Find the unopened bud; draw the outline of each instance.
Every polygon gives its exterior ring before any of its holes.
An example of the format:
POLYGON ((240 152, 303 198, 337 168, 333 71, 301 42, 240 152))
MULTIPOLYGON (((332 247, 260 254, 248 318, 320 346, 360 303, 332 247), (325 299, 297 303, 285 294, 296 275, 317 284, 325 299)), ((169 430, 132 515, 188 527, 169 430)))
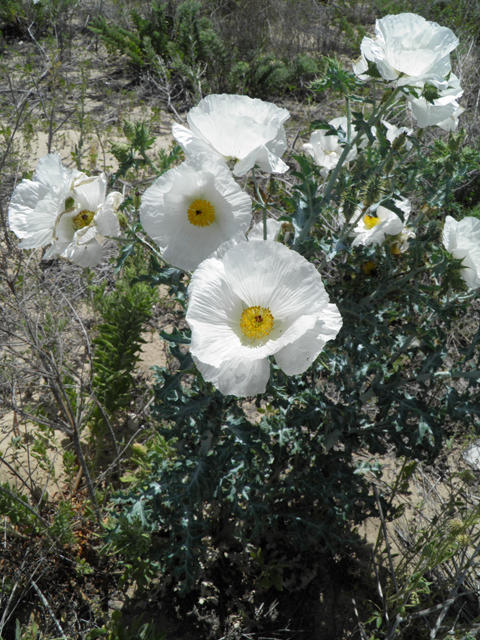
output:
POLYGON ((404 143, 406 139, 406 134, 403 132, 393 140, 392 144, 392 148, 395 152, 396 151, 400 150, 404 143))
POLYGON ((362 195, 362 199, 364 203, 367 208, 380 200, 383 192, 383 179, 379 176, 373 176, 368 182, 366 186, 362 195))
POLYGON ((136 191, 132 199, 134 208, 138 210, 141 204, 141 197, 139 192, 137 191, 136 191))
POLYGON ((464 526, 462 520, 458 518, 455 518, 451 520, 449 524, 449 528, 451 535, 456 536, 463 532, 464 526))

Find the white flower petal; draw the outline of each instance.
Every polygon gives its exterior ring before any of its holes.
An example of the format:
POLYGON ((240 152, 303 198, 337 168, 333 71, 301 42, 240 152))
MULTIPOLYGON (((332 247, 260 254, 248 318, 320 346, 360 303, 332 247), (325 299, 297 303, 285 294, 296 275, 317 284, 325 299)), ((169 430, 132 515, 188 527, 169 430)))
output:
POLYGON ((289 117, 288 111, 273 104, 246 96, 221 94, 208 96, 200 101, 198 105, 189 112, 188 119, 191 131, 179 125, 174 125, 172 133, 187 155, 204 151, 209 151, 219 155, 227 160, 232 158, 237 160, 234 170, 235 176, 243 175, 256 164, 266 171, 283 173, 288 168, 280 158, 287 146, 283 124, 289 117))
POLYGON ((446 216, 442 237, 442 242, 447 250, 456 259, 462 260, 462 264, 463 268, 461 274, 469 287, 473 289, 480 287, 480 220, 472 216, 468 216, 464 218, 459 222, 450 216, 446 216))
POLYGON ((172 127, 172 134, 177 143, 181 146, 187 156, 193 156, 199 153, 208 153, 216 155, 219 159, 223 159, 222 154, 218 152, 205 141, 195 135, 187 128, 181 125, 175 123, 172 127))
POLYGON ((75 203, 80 211, 86 209, 96 213, 99 208, 103 206, 106 198, 107 180, 107 176, 103 173, 97 177, 90 177, 80 181, 76 180, 74 183, 75 203))
MULTIPOLYGON (((211 367, 205 374, 220 389, 231 389, 234 363, 238 361, 241 373, 235 384, 250 371, 246 363, 264 362, 267 356, 281 353, 287 346, 300 340, 297 346, 279 356, 286 369, 299 369, 305 362, 305 352, 318 355, 325 341, 332 338, 340 327, 338 309, 330 304, 319 274, 302 256, 280 244, 268 240, 264 242, 232 243, 221 247, 215 255, 202 262, 193 274, 189 290, 189 304, 186 318, 192 330, 191 354, 202 363, 211 367), (271 312, 270 323, 262 337, 248 337, 241 327, 243 312, 258 313, 251 308, 258 307, 269 310, 261 313, 267 318, 271 312), (225 388, 221 381, 226 376, 225 388)), ((230 393, 245 395, 257 387, 258 363, 250 375, 256 379, 250 384, 246 379, 245 385, 230 393)), ((268 378, 262 365, 264 384, 268 378)))
POLYGON ((118 235, 120 231, 118 220, 115 214, 122 198, 121 194, 113 193, 106 199, 107 178, 104 174, 95 178, 90 178, 81 172, 64 167, 59 156, 55 154, 49 154, 39 159, 33 181, 23 180, 14 191, 9 208, 9 223, 12 230, 22 239, 20 248, 35 248, 53 244, 43 257, 46 259, 61 256, 87 266, 98 263, 102 248, 95 239, 100 228, 112 235, 118 235), (69 199, 68 212, 64 210, 69 199), (81 252, 79 245, 83 245, 81 252))
POLYGON ((288 375, 293 375, 302 373, 312 364, 323 349, 327 341, 335 338, 342 325, 342 318, 336 306, 329 303, 318 317, 315 325, 297 340, 287 345, 275 354, 275 360, 282 370, 288 375))
POLYGON ((224 258, 225 271, 233 291, 249 306, 259 305, 270 309, 275 318, 282 321, 288 318, 290 322, 306 313, 315 314, 328 302, 328 297, 318 272, 313 265, 303 259, 299 260, 299 254, 278 243, 268 241, 268 247, 266 251, 264 243, 241 243, 232 248, 224 258), (305 300, 310 300, 309 306, 305 308, 305 300))
POLYGON ((53 231, 57 217, 64 208, 68 191, 62 191, 55 189, 50 189, 39 183, 33 183, 28 180, 20 184, 13 194, 9 209, 9 221, 10 227, 22 241, 19 248, 29 249, 47 246, 52 240, 53 231), (38 197, 38 202, 32 201, 35 193, 38 197))
POLYGON ((92 267, 98 265, 102 259, 103 255, 102 247, 95 238, 84 244, 78 245, 70 244, 60 256, 82 267, 92 267))
POLYGON ((411 210, 411 203, 405 198, 395 200, 395 205, 404 212, 404 221, 394 212, 381 205, 377 207, 375 213, 380 222, 374 226, 370 228, 365 224, 365 219, 366 215, 361 218, 351 233, 355 237, 352 243, 352 246, 368 245, 373 244, 380 244, 384 242, 387 235, 396 235, 402 232, 410 214, 411 210))
MULTIPOLYGON (((344 150, 344 145, 339 143, 339 139, 334 135, 327 135, 327 130, 316 130, 312 132, 309 143, 303 145, 305 150, 311 155, 318 166, 323 167, 328 171, 333 170, 336 166, 344 150)), ((334 119, 329 122, 330 125, 334 126, 337 130, 341 128, 346 134, 347 130, 347 118, 342 116, 334 119)), ((354 146, 347 155, 346 162, 353 161, 357 155, 357 150, 354 146)), ((356 134, 352 127, 352 135, 356 134)))
POLYGON ((34 181, 39 182, 50 189, 55 188, 65 188, 69 190, 72 182, 75 177, 85 175, 75 170, 71 170, 63 166, 60 156, 54 153, 46 155, 39 159, 34 176, 34 181))
POLYGON ((380 75, 387 81, 395 81, 399 87, 415 82, 430 82, 443 84, 451 69, 450 54, 458 45, 458 40, 451 30, 411 13, 403 13, 388 16, 376 21, 375 38, 364 38, 361 45, 362 59, 354 65, 354 72, 363 80, 368 79, 368 72, 367 60, 375 64, 380 75))
POLYGON ((260 168, 262 170, 269 173, 285 173, 289 168, 287 164, 279 157, 274 153, 268 149, 267 145, 261 145, 252 150, 241 160, 234 165, 233 173, 238 177, 243 176, 257 164, 260 168))
POLYGON ((117 214, 118 209, 123 199, 122 193, 117 192, 111 192, 107 197, 103 206, 95 217, 95 222, 98 232, 101 236, 116 237, 120 236, 120 225, 117 214))
POLYGON ((251 218, 251 200, 235 181, 223 161, 209 154, 201 153, 188 157, 187 161, 163 174, 143 195, 140 210, 140 219, 145 230, 161 249, 163 257, 175 267, 186 270, 193 270, 223 243, 230 239, 244 240, 251 218), (188 209, 195 200, 206 200, 214 209, 214 220, 206 226, 198 226, 189 222, 188 209))
POLYGON ((456 234, 458 223, 453 217, 447 215, 445 220, 442 237, 442 242, 445 247, 447 251, 451 253, 454 249, 456 245, 456 234))
POLYGON ((204 379, 209 382, 213 383, 220 392, 226 395, 234 395, 240 397, 252 396, 265 392, 267 383, 270 376, 270 365, 267 358, 252 361, 236 358, 224 362, 218 367, 213 367, 201 362, 194 357, 195 362, 204 379))

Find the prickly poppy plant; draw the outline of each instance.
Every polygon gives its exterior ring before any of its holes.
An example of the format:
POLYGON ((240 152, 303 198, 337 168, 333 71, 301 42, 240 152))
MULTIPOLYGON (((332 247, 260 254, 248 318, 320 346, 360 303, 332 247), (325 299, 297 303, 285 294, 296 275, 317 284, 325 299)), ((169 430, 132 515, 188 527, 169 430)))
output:
MULTIPOLYGON (((478 161, 478 153, 462 146, 462 132, 454 133, 462 110, 460 85, 451 70, 450 55, 459 42, 450 30, 407 13, 378 20, 375 38, 366 38, 352 72, 329 59, 323 76, 311 84, 314 92, 330 91, 343 101, 336 120, 315 121, 303 132, 285 163, 287 110, 261 100, 231 95, 207 95, 187 114, 189 128, 174 124, 173 134, 187 156, 181 164, 176 151, 150 186, 127 197, 121 214, 124 231, 117 268, 146 248, 150 253, 150 272, 137 278, 155 287, 165 284, 181 319, 174 331, 160 333, 169 346, 169 367, 157 367, 152 409, 161 446, 151 447, 142 470, 114 498, 106 537, 111 548, 123 551, 125 579, 144 584, 161 572, 172 575, 183 594, 206 577, 224 549, 277 544, 301 550, 316 544, 335 553, 352 547, 357 539, 356 525, 378 510, 368 477, 379 471, 378 457, 388 451, 410 458, 432 462, 441 450, 443 438, 459 423, 478 429, 479 327, 475 307, 478 284, 478 224, 452 201, 452 193, 478 161), (462 349, 451 351, 451 337, 467 317, 469 326, 462 349), (423 136, 420 130, 429 127, 450 132, 448 137, 423 136), (359 463, 355 455, 361 449, 371 454, 371 461, 359 463)), ((12 196, 9 223, 27 250, 52 244, 54 255, 76 261, 77 250, 104 233, 118 206, 117 195, 107 195, 103 179, 74 174, 50 157, 41 161, 33 181, 23 181, 12 196), (55 164, 54 180, 46 180, 42 166, 47 162, 55 164)), ((145 158, 152 140, 138 129, 135 143, 145 158)), ((228 561, 240 572, 241 554, 228 561)), ((132 164, 135 150, 122 156, 132 164)), ((392 514, 392 504, 384 504, 386 517, 392 514)))

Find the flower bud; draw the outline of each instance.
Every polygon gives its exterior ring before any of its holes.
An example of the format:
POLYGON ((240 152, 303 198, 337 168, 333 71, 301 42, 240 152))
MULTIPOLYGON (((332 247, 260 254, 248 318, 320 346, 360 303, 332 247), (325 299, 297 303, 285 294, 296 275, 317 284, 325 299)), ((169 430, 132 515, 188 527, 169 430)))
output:
POLYGON ((138 210, 141 204, 141 197, 139 192, 137 191, 136 191, 132 199, 134 208, 138 210))

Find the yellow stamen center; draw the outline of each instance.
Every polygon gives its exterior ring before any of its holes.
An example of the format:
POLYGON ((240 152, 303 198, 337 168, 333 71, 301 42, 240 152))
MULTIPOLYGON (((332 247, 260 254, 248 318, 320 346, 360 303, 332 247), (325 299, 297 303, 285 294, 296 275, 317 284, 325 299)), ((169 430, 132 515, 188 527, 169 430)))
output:
POLYGON ((254 338, 256 339, 264 337, 270 334, 274 324, 274 319, 269 308, 265 308, 258 306, 254 306, 248 308, 243 311, 240 323, 240 326, 244 335, 249 338, 254 338))
POLYGON ((209 201, 201 199, 195 199, 188 209, 188 219, 190 223, 196 226, 205 227, 213 223, 215 219, 215 209, 209 201))
POLYGON ((95 214, 89 210, 83 210, 73 218, 73 224, 75 229, 78 230, 89 226, 93 219, 95 214))
POLYGON ((367 214, 363 219, 366 228, 369 230, 371 229, 380 223, 380 219, 378 217, 367 214))

